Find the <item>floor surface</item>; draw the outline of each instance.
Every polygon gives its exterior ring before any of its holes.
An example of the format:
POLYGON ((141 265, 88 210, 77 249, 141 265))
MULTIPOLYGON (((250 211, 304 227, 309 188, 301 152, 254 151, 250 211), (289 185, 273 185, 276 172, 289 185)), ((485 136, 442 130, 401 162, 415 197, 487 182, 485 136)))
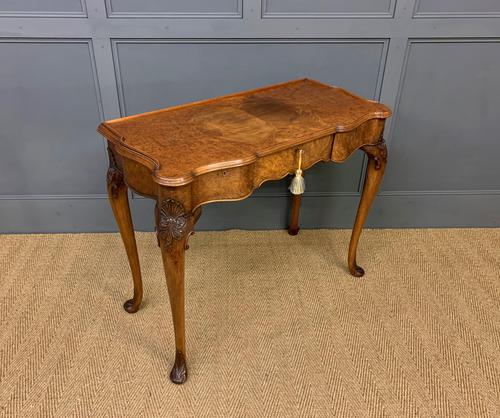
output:
POLYGON ((186 312, 189 379, 182 387, 171 384, 168 377, 174 355, 173 334, 168 299, 159 250, 152 233, 137 233, 146 296, 140 311, 130 316, 122 308, 122 303, 131 296, 131 279, 123 246, 118 234, 0 235, 0 416, 31 417, 375 417, 500 417, 500 229, 436 229, 432 230, 364 230, 357 259, 367 272, 364 278, 354 278, 345 270, 349 230, 303 230, 295 238, 282 231, 250 232, 243 231, 201 232, 191 238, 186 263, 186 312))

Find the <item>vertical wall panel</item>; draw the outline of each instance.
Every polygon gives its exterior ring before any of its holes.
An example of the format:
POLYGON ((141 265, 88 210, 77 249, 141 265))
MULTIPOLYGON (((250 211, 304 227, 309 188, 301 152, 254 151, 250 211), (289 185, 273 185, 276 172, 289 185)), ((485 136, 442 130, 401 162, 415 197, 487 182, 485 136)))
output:
POLYGON ((0 112, 1 142, 0 165, 2 172, 0 179, 0 195, 33 195, 96 194, 104 192, 105 157, 103 143, 95 129, 100 120, 99 101, 92 61, 92 53, 88 41, 42 41, 27 40, 19 42, 0 42, 0 112))
POLYGON ((301 0, 262 0, 263 8, 263 17, 297 18, 299 17, 312 18, 317 17, 321 18, 374 17, 392 17, 395 4, 395 0, 310 0, 306 2, 301 0))
POLYGON ((500 42, 454 40, 410 42, 408 55, 391 145, 391 158, 383 190, 415 191, 458 190, 500 190, 500 172, 498 160, 500 153, 498 122, 500 103, 500 42))
POLYGON ((467 16, 471 17, 484 16, 500 16, 500 2, 497 0, 476 0, 472 1, 468 0, 416 0, 415 12, 416 17, 426 17, 467 16))
POLYGON ((109 17, 175 17, 222 18, 233 17, 242 18, 242 0, 172 0, 168 1, 156 0, 143 0, 139 2, 135 0, 106 0, 106 5, 109 17))
POLYGON ((61 16, 72 17, 85 16, 86 13, 84 0, 47 0, 43 1, 33 0, 0 0, 0 16, 55 16, 53 17, 61 16))

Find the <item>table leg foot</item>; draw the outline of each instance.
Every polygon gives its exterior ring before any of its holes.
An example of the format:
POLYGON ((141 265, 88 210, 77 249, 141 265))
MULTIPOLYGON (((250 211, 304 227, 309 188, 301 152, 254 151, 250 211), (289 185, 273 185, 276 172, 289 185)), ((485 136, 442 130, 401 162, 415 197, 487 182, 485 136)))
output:
POLYGON ((357 265, 355 265, 351 268, 350 266, 350 273, 351 275, 356 277, 360 277, 364 276, 365 272, 363 268, 357 265))
POLYGON ((140 302, 136 301, 133 299, 128 299, 123 305, 125 311, 131 314, 134 313, 135 313, 139 310, 140 304, 140 302))
POLYGON ((288 234, 292 236, 296 236, 298 233, 300 229, 299 227, 294 227, 290 226, 288 229, 288 234))
POLYGON ((176 353, 174 365, 171 371, 170 376, 171 381, 176 384, 180 384, 184 383, 187 379, 187 372, 186 361, 185 357, 183 353, 178 350, 176 353))

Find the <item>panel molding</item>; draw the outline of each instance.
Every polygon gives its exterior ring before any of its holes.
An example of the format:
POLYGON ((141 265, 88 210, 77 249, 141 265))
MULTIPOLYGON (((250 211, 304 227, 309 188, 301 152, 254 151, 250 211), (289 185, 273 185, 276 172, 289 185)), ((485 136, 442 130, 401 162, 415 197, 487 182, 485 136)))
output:
MULTIPOLYGON (((361 196, 361 192, 357 191, 351 192, 338 192, 334 191, 314 192, 310 192, 306 191, 302 196, 313 197, 340 197, 353 196, 357 197, 361 196)), ((258 189, 254 189, 253 194, 241 200, 249 199, 262 198, 289 198, 292 196, 290 192, 264 192, 254 193, 260 189, 256 188, 258 189)), ((136 200, 151 200, 132 191, 131 199, 136 200)), ((221 202, 229 202, 229 200, 221 202)))
MULTIPOLYGON (((390 40, 386 39, 383 48, 379 62, 377 81, 373 97, 374 100, 380 101, 380 97, 382 93, 382 89, 383 83, 385 76, 385 71, 389 55, 389 50, 390 40)), ((366 173, 368 163, 368 159, 367 155, 363 153, 363 160, 358 181, 357 194, 361 195, 363 189, 366 173)))
MULTIPOLYGON (((87 45, 88 49, 96 102, 99 118, 104 121, 104 111, 103 109, 99 82, 96 67, 95 56, 93 46, 92 39, 76 38, 67 38, 63 39, 55 38, 27 38, 0 38, 0 43, 16 43, 39 44, 83 44, 87 45)), ((107 198, 107 194, 63 194, 59 195, 47 194, 32 194, 22 195, 0 194, 0 200, 48 200, 96 199, 107 198)), ((106 149, 103 141, 103 154, 107 157, 106 149)), ((103 183, 104 181, 104 172, 103 174, 103 183)))
POLYGON ((264 39, 248 38, 200 39, 191 39, 185 38, 181 39, 163 38, 158 39, 120 38, 112 38, 111 40, 113 59, 117 85, 120 110, 121 117, 126 116, 126 106, 123 92, 124 92, 123 84, 121 74, 121 65, 119 59, 117 48, 118 44, 213 44, 217 45, 230 44, 378 44, 382 45, 382 50, 380 59, 378 65, 377 81, 374 93, 374 98, 379 97, 382 86, 384 69, 387 58, 389 39, 385 38, 350 38, 346 39, 330 38, 295 38, 273 39, 268 38, 264 39))
MULTIPOLYGON (((425 196, 378 196, 374 203, 366 224, 366 228, 411 228, 434 227, 500 227, 500 220, 497 209, 500 205, 500 196, 496 194, 480 196, 462 195, 445 196, 441 195, 425 196)), ((0 230, 4 233, 90 232, 116 232, 117 228, 108 202, 103 199, 53 199, 51 200, 15 201, 0 200, 0 212, 13 215, 0 217, 0 230)), ((224 211, 225 203, 213 203, 204 207, 204 213, 197 225, 197 230, 218 230, 232 228, 265 230, 270 229, 285 229, 288 222, 289 198, 262 197, 260 203, 252 199, 229 203, 231 211, 224 211), (256 224, 255 219, 261 220, 256 224)), ((321 197, 305 196, 302 202, 301 219, 301 229, 318 228, 352 228, 359 197, 354 196, 321 197)), ((154 231, 153 212, 154 202, 150 200, 138 200, 130 202, 136 231, 154 231)))
MULTIPOLYGON (((423 196, 442 195, 465 196, 495 196, 500 195, 500 190, 427 190, 425 191, 381 191, 376 195, 381 196, 398 196, 403 197, 408 196, 423 196)), ((0 195, 0 200, 63 200, 108 199, 108 195, 104 193, 102 194, 63 194, 59 195, 49 194, 21 195, 0 195)), ((317 192, 309 192, 305 191, 304 197, 361 197, 361 192, 337 192, 333 191, 317 192)), ((241 200, 250 199, 275 198, 291 198, 290 192, 264 192, 257 194, 253 194, 241 200)), ((137 200, 152 200, 131 192, 131 198, 137 200)))
MULTIPOLYGON (((408 38, 405 50, 403 65, 400 78, 396 99, 394 106, 391 124, 389 131, 387 134, 391 139, 388 145, 388 149, 390 153, 390 146, 393 140, 393 133, 398 120, 400 103, 406 79, 409 59, 411 53, 411 49, 414 44, 428 43, 428 44, 451 43, 500 43, 500 38, 486 37, 482 38, 478 37, 471 38, 457 37, 432 38, 426 37, 424 38, 408 38)), ((384 191, 382 183, 382 188, 377 195, 382 196, 408 196, 449 195, 464 196, 468 195, 483 196, 500 195, 500 190, 476 190, 472 189, 458 190, 452 190, 442 189, 418 191, 392 190, 384 191)))
POLYGON ((397 0, 390 0, 389 6, 387 10, 382 12, 351 12, 347 13, 331 12, 302 12, 298 13, 288 12, 269 12, 269 4, 271 0, 261 0, 261 17, 267 19, 343 19, 369 18, 374 19, 390 19, 394 18, 395 9, 397 0))
POLYGON ((243 19, 243 0, 234 0, 235 4, 235 9, 231 12, 121 12, 113 11, 113 6, 112 4, 113 0, 105 0, 107 18, 158 18, 181 19, 189 19, 193 18, 198 19, 243 19))
MULTIPOLYGON (((47 194, 32 194, 28 195, 0 195, 0 200, 69 200, 92 199, 106 199, 109 197, 105 194, 63 194, 59 195, 47 194)), ((105 178, 103 175, 103 184, 105 178)))
POLYGON ((500 190, 447 190, 434 190, 412 191, 380 191, 377 196, 428 196, 432 195, 463 196, 485 196, 500 195, 500 190))
POLYGON ((88 17, 86 4, 86 0, 79 0, 82 8, 82 12, 66 12, 44 11, 40 12, 36 11, 4 11, 0 10, 0 17, 25 18, 23 17, 46 18, 86 18, 88 17))
MULTIPOLYGON (((302 196, 313 197, 335 197, 356 196, 360 196, 360 192, 337 192, 333 191, 317 192, 310 192, 306 191, 302 196)), ((249 198, 255 198, 282 197, 289 198, 293 195, 289 192, 263 192, 258 194, 249 196, 249 198)))
POLYGON ((500 12, 426 12, 420 11, 421 0, 415 0, 415 3, 413 11, 412 18, 417 19, 430 19, 467 18, 471 19, 478 18, 500 18, 500 12))

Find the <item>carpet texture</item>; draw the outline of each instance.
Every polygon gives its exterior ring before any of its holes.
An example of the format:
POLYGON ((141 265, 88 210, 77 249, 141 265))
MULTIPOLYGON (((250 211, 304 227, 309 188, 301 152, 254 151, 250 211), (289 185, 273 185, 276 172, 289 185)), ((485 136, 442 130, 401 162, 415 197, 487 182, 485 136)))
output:
POLYGON ((160 254, 153 233, 137 233, 146 296, 140 311, 130 316, 122 308, 122 303, 131 296, 131 279, 122 243, 116 234, 0 235, 0 416, 31 417, 379 417, 500 417, 500 229, 430 230, 364 230, 357 259, 367 272, 362 280, 350 276, 345 269, 349 231, 302 230, 295 238, 283 231, 253 232, 238 231, 198 233, 191 239, 186 262, 186 317, 189 379, 182 387, 171 384, 168 378, 174 355, 173 332, 160 254))

